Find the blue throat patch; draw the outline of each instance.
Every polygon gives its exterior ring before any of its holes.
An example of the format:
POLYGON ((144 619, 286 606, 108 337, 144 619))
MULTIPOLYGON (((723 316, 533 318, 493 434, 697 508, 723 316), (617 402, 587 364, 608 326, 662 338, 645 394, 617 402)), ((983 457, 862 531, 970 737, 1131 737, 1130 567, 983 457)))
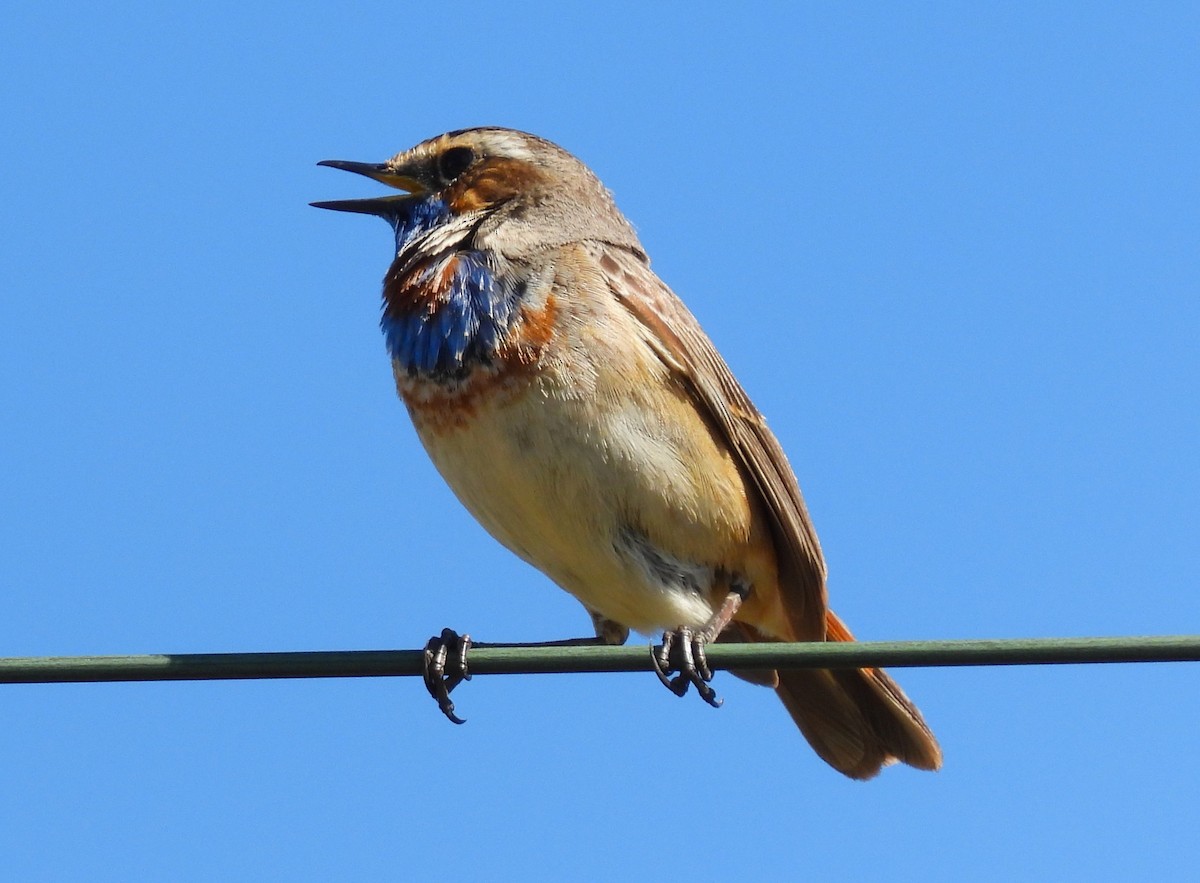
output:
MULTIPOLYGON (((448 290, 434 309, 421 305, 416 309, 396 314, 385 302, 381 325, 390 357, 410 374, 424 374, 448 379, 464 375, 475 361, 485 363, 491 359, 516 316, 522 286, 498 281, 483 251, 459 251, 451 258, 455 263, 448 290)), ((389 218, 395 228, 397 255, 416 238, 445 222, 450 214, 447 205, 437 197, 403 204, 404 211, 389 218)), ((427 282, 443 265, 440 261, 414 268, 417 286, 427 282)))

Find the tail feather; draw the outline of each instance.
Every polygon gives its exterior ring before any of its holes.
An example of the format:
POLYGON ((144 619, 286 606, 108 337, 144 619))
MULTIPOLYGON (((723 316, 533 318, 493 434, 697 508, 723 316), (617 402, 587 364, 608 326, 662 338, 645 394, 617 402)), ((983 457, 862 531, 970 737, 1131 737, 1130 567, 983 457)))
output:
MULTIPOLYGON (((816 669, 782 670, 777 672, 776 692, 811 746, 830 765, 851 778, 866 779, 873 777, 886 765, 899 761, 920 769, 935 770, 941 766, 942 756, 936 739, 916 707, 890 677, 879 668, 826 670, 816 669)), ((844 642, 855 640, 846 627, 831 611, 826 613, 826 640, 844 642)), ((749 630, 744 630, 748 637, 762 638, 761 633, 751 635, 749 630)))

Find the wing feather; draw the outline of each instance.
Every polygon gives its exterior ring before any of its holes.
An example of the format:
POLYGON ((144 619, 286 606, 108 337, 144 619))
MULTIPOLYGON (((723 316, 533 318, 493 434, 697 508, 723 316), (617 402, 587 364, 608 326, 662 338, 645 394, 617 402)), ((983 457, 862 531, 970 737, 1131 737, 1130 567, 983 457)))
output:
POLYGON ((826 592, 826 568, 820 546, 796 479, 782 449, 763 418, 687 307, 653 272, 640 254, 595 242, 592 254, 613 295, 647 330, 649 343, 729 444, 769 520, 777 557, 779 588, 798 640, 823 640, 825 636, 826 592))

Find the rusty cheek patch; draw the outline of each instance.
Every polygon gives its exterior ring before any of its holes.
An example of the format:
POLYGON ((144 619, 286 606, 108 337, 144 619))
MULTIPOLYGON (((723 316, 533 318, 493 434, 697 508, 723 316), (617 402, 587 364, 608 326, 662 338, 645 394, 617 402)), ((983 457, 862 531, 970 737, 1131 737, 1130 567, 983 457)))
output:
POLYGON ((460 214, 488 208, 524 192, 529 192, 543 181, 543 175, 530 163, 508 158, 493 157, 483 161, 475 168, 462 175, 446 192, 445 199, 453 213, 460 214))

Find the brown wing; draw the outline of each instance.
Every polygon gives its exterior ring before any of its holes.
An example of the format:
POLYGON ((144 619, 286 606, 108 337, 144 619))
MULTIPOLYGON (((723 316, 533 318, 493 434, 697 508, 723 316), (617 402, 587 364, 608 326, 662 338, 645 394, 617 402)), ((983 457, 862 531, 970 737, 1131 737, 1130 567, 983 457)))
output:
POLYGON ((720 431, 739 460, 749 484, 759 492, 762 510, 767 513, 777 555, 780 589, 798 640, 823 640, 825 636, 826 570, 819 543, 793 472, 780 445, 693 315, 638 255, 597 242, 591 250, 614 296, 650 333, 650 339, 662 359, 720 431))

